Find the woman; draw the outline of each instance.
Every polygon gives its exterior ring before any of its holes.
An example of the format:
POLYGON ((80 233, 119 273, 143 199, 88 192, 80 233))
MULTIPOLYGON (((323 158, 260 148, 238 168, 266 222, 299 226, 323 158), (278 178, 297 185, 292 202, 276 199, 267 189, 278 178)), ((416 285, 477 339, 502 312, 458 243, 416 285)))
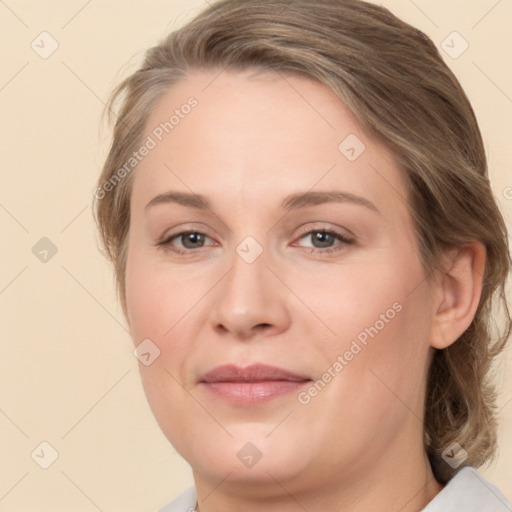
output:
POLYGON ((491 192, 481 136, 470 102, 433 44, 422 32, 401 21, 384 8, 357 0, 236 1, 220 0, 147 52, 143 65, 114 90, 109 109, 117 112, 113 143, 96 190, 96 216, 106 253, 114 263, 121 302, 133 338, 146 396, 164 434, 193 469, 194 485, 160 511, 324 511, 502 511, 511 509, 502 493, 476 469, 492 458, 496 449, 495 390, 487 375, 491 363, 506 344, 511 325, 503 288, 510 266, 506 228, 491 192), (500 336, 491 332, 492 297, 506 308, 506 324, 500 336))

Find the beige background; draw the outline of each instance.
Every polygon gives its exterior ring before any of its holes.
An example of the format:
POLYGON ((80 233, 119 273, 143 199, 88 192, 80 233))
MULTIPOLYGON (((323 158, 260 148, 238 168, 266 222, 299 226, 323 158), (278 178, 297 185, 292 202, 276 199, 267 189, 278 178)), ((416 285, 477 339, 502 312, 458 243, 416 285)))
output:
MULTIPOLYGON (((109 133, 98 129, 104 101, 115 83, 132 69, 145 49, 207 5, 204 0, 126 1, 76 0, 68 1, 0 0, 0 65, 1 153, 0 224, 2 234, 0 276, 1 346, 0 369, 0 511, 153 511, 192 483, 191 471, 162 435, 145 400, 132 347, 115 295, 110 268, 98 251, 91 211, 92 192, 106 151, 109 133), (42 469, 30 456, 43 440, 53 445, 59 457, 48 469, 42 469), (59 251, 45 263, 39 260, 31 249, 43 237, 48 237, 59 251), (58 49, 45 60, 30 47, 33 40, 48 51, 51 41, 37 36, 45 30, 58 42, 58 49)), ((399 16, 428 33, 438 46, 455 30, 470 44, 468 50, 455 59, 441 52, 466 89, 480 122, 488 152, 494 191, 512 229, 511 123, 512 105, 511 29, 512 3, 508 0, 449 1, 389 0, 382 2, 399 16)), ((497 370, 500 387, 500 454, 495 464, 481 471, 512 500, 512 348, 497 370)), ((38 448, 33 457, 40 462, 48 461, 50 450, 38 448)))

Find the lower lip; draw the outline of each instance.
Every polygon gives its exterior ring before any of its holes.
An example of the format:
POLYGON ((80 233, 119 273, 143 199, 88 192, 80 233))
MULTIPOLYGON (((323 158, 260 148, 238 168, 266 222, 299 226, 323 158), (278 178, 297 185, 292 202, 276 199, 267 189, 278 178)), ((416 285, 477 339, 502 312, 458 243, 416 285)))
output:
POLYGON ((249 406, 260 404, 290 393, 298 390, 311 381, 289 381, 279 380, 277 381, 245 382, 220 382, 202 383, 211 393, 233 404, 249 406))

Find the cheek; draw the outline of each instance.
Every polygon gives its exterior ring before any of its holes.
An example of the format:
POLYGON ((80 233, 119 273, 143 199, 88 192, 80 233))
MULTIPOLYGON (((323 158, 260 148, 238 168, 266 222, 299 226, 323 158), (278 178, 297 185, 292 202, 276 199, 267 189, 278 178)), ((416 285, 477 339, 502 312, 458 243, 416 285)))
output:
POLYGON ((353 338, 347 354, 352 359, 346 369, 345 380, 338 392, 346 396, 354 396, 353 411, 359 409, 361 415, 360 422, 365 423, 364 418, 374 418, 375 423, 387 422, 390 430, 413 412, 418 417, 422 417, 429 346, 429 326, 427 317, 424 313, 426 305, 422 295, 401 297, 399 303, 395 302, 393 308, 382 311, 385 315, 364 328, 353 338), (347 393, 346 385, 351 392, 347 393))
POLYGON ((395 345, 403 340, 397 331, 403 332, 417 316, 416 312, 424 306, 417 301, 418 296, 411 294, 411 282, 419 281, 421 273, 406 262, 402 262, 397 259, 394 263, 390 261, 371 265, 350 265, 334 269, 323 281, 323 286, 318 285, 322 281, 315 278, 298 277, 303 281, 303 287, 298 290, 306 297, 308 305, 326 325, 330 326, 332 343, 326 342, 327 346, 331 345, 337 350, 344 348, 343 343, 348 346, 352 340, 357 339, 363 344, 371 340, 384 338, 392 332, 396 333, 395 345))
POLYGON ((141 249, 135 248, 129 252, 126 273, 126 294, 127 310, 133 339, 144 337, 162 339, 171 335, 175 325, 178 326, 182 318, 186 321, 185 316, 193 306, 194 302, 198 302, 203 286, 182 268, 171 269, 160 261, 155 261, 155 257, 141 249))
POLYGON ((379 405, 398 401, 395 394, 411 404, 421 399, 421 386, 425 377, 425 370, 429 347, 430 322, 429 317, 429 302, 424 283, 418 286, 422 281, 423 271, 420 263, 397 254, 392 258, 367 267, 352 267, 345 272, 334 273, 328 287, 315 294, 310 292, 309 297, 316 298, 317 305, 323 304, 320 316, 334 332, 316 345, 317 361, 323 361, 323 366, 317 366, 318 377, 329 370, 337 375, 333 380, 332 393, 337 395, 333 400, 350 400, 355 409, 362 403, 379 405), (338 360, 339 364, 331 368, 338 360))
POLYGON ((200 327, 199 314, 201 310, 201 300, 211 286, 197 278, 184 265, 180 268, 170 266, 163 261, 142 248, 134 247, 129 254, 126 272, 126 300, 132 340, 137 345, 148 338, 158 349, 159 355, 150 366, 139 365, 144 386, 149 401, 157 416, 155 408, 164 403, 180 403, 180 398, 189 384, 184 377, 188 377, 186 366, 190 360, 194 345, 191 341, 197 338, 197 331, 200 327))
MULTIPOLYGON (((401 310, 389 314, 388 323, 375 321, 375 313, 386 313, 386 309, 375 307, 375 301, 360 318, 365 326, 362 330, 359 325, 350 324, 350 329, 355 335, 341 336, 322 353, 322 359, 328 362, 318 368, 317 381, 309 396, 301 395, 302 403, 309 402, 304 407, 308 417, 325 417, 326 437, 337 438, 353 447, 356 453, 360 453, 361 444, 374 437, 377 424, 380 439, 372 449, 365 449, 369 455, 381 448, 381 444, 395 436, 405 422, 411 421, 415 423, 423 414, 424 387, 428 346, 425 335, 427 325, 418 323, 418 311, 422 301, 410 301, 410 297, 403 301, 401 310)), ((344 315, 346 322, 350 321, 349 317, 344 315)), ((385 299, 381 305, 388 306, 385 299)))
POLYGON ((188 359, 190 328, 190 320, 193 316, 193 310, 188 313, 192 305, 190 297, 195 295, 190 286, 185 286, 177 281, 180 272, 170 272, 155 264, 143 249, 135 248, 129 253, 126 271, 126 297, 131 336, 135 345, 148 338, 160 351, 158 356, 149 366, 139 363, 141 380, 148 403, 163 432, 175 447, 192 445, 194 441, 188 438, 189 432, 193 431, 191 424, 183 428, 189 419, 197 417, 201 412, 186 390, 187 384, 182 382, 184 364, 188 359), (173 420, 179 414, 183 419, 178 423, 173 420))

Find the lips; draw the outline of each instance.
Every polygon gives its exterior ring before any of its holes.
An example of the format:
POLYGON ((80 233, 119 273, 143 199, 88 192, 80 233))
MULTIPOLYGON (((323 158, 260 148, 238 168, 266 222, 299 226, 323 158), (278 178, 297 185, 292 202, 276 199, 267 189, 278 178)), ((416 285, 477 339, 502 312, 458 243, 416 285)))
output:
POLYGON ((202 376, 199 383, 215 396, 236 405, 250 406, 259 404, 290 393, 296 391, 312 380, 303 374, 297 374, 279 367, 261 364, 256 364, 243 368, 230 364, 216 367, 202 376))
POLYGON ((251 382, 274 381, 293 381, 297 382, 311 379, 302 375, 295 374, 291 372, 278 367, 260 364, 254 364, 245 368, 241 368, 231 364, 216 367, 207 373, 202 377, 201 382, 205 382, 209 383, 216 382, 251 382))

